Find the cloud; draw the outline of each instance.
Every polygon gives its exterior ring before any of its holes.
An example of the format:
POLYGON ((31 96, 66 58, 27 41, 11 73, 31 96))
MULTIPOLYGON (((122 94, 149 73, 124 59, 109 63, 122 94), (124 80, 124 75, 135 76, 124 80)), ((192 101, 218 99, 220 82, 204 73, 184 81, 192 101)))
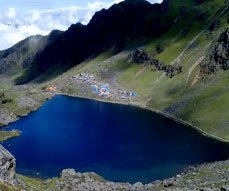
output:
MULTIPOLYGON (((114 0, 113 2, 109 3, 101 1, 95 1, 91 3, 88 3, 86 7, 82 7, 72 6, 63 8, 42 10, 36 10, 38 9, 31 10, 24 14, 25 15, 18 14, 16 9, 12 7, 5 11, 5 13, 0 14, 0 50, 8 48, 29 36, 38 34, 45 35, 49 34, 52 30, 56 29, 61 30, 66 30, 71 24, 79 22, 86 24, 90 21, 95 12, 100 10, 103 8, 108 8, 115 3, 118 3, 124 0, 114 0)), ((152 0, 149 2, 153 3, 163 1, 161 0, 152 0)))
POLYGON ((162 0, 148 0, 149 2, 153 4, 156 3, 162 3, 162 0))
POLYGON ((16 17, 16 13, 15 8, 9 8, 7 12, 5 13, 6 17, 10 19, 14 19, 16 17))

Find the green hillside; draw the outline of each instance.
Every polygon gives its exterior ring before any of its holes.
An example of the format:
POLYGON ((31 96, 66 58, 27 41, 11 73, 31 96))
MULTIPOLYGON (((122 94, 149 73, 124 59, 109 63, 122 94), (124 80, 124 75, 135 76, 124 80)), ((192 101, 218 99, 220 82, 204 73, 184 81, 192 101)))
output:
MULTIPOLYGON (((152 7, 147 3, 141 5, 148 11, 146 17, 144 14, 144 27, 145 33, 138 33, 145 36, 131 36, 134 34, 139 34, 135 31, 127 31, 128 36, 122 45, 110 41, 104 45, 104 50, 98 49, 92 54, 88 52, 86 60, 84 54, 81 61, 81 57, 73 57, 69 52, 64 54, 65 48, 61 49, 63 39, 67 39, 78 30, 84 30, 85 27, 80 25, 72 26, 68 31, 64 33, 55 41, 45 48, 41 55, 46 55, 53 54, 53 46, 58 44, 58 52, 62 51, 65 56, 60 58, 60 62, 56 62, 60 56, 49 59, 50 63, 41 67, 47 69, 35 75, 37 77, 23 85, 27 93, 18 86, 13 85, 13 80, 5 81, 4 75, 0 75, 2 86, 4 90, 15 99, 23 95, 35 100, 40 103, 51 93, 46 91, 47 87, 56 86, 58 94, 64 94, 85 97, 111 102, 135 105, 154 110, 186 122, 198 128, 208 134, 225 140, 229 140, 229 122, 228 118, 229 108, 229 95, 228 91, 229 71, 220 68, 214 73, 203 73, 203 60, 208 63, 207 59, 216 45, 218 37, 229 26, 228 21, 229 11, 227 1, 217 0, 187 0, 183 1, 173 0, 167 0, 161 5, 156 5, 152 7), (130 92, 135 92, 138 96, 126 100, 121 98, 114 99, 108 98, 104 98, 92 93, 90 85, 74 80, 74 76, 85 72, 88 75, 93 75, 95 79, 101 83, 110 85, 115 91, 121 89, 130 92), (139 63, 129 59, 136 49, 140 50, 147 54, 149 58, 164 65, 164 70, 158 68, 148 60, 147 62, 139 63), (170 74, 173 74, 176 67, 182 68, 182 72, 172 75, 168 75, 171 68, 170 74), (162 30, 161 34, 157 35, 156 29, 162 30), (158 12, 163 13, 159 19, 158 12), (68 64, 62 63, 66 58, 68 64), (77 59, 81 63, 76 63, 77 59)), ((104 10, 95 17, 90 23, 97 23, 103 14, 114 14, 118 11, 127 7, 130 1, 126 1, 127 3, 120 4, 106 12, 104 10)), ((20 108, 15 115, 26 114, 30 109, 24 110, 20 108)), ((22 79, 29 73, 26 69, 24 75, 20 72, 20 79, 22 79)), ((13 109, 8 109, 2 104, 5 109, 5 113, 10 113, 13 109)), ((36 60, 38 64, 37 67, 41 65, 39 56, 36 60)), ((68 49, 73 46, 64 41, 68 49)), ((108 27, 105 20, 101 27, 108 27)), ((104 39, 99 42, 93 42, 100 46, 104 39)), ((138 30, 138 25, 131 29, 138 30)), ((144 2, 139 0, 134 3, 144 2)), ((123 29, 120 33, 127 32, 123 29)), ((88 35, 95 35, 88 32, 88 35)))
MULTIPOLYGON (((150 54, 155 58, 168 65, 182 65, 182 73, 172 78, 164 75, 162 71, 152 71, 153 66, 145 66, 144 64, 128 63, 127 58, 133 49, 122 52, 111 59, 109 54, 100 56, 93 60, 87 61, 81 64, 84 67, 77 66, 66 73, 60 78, 82 72, 92 73, 99 76, 105 81, 109 81, 109 78, 117 81, 122 87, 129 91, 137 92, 140 96, 134 100, 132 104, 140 103, 141 106, 164 112, 172 116, 185 121, 197 127, 211 135, 219 137, 228 140, 229 136, 228 106, 229 104, 228 85, 228 71, 221 70, 214 74, 209 75, 207 79, 202 78, 195 80, 200 70, 200 62, 209 52, 219 34, 228 27, 228 12, 227 5, 222 1, 207 1, 201 4, 194 4, 190 1, 183 4, 173 1, 177 7, 184 6, 190 7, 185 12, 185 16, 179 19, 168 32, 164 34, 159 38, 148 41, 142 46, 142 44, 139 48, 150 54), (156 53, 157 45, 162 48, 164 52, 156 53), (211 27, 216 22, 220 22, 219 26, 212 30, 211 27), (104 75, 104 68, 106 71, 104 75)), ((60 83, 59 78, 57 84, 60 83)), ((171 12, 170 15, 175 13, 171 12)))
MULTIPOLYGON (((136 106, 148 109, 173 119, 197 129, 205 135, 229 142, 229 4, 229 0, 164 0, 162 4, 152 4, 143 0, 128 0, 96 13, 88 25, 74 24, 65 32, 53 31, 47 36, 32 36, 20 42, 11 48, 0 52, 0 127, 5 126, 38 109, 44 102, 57 94, 94 99, 100 101, 136 106), (109 94, 101 94, 101 86, 110 87, 109 94), (94 87, 100 90, 93 91, 94 87)), ((229 165, 228 161, 224 161, 193 167, 189 170, 174 177, 161 181, 157 181, 145 186, 146 190, 225 190, 229 188, 228 184, 229 165)), ((0 190, 64 190, 85 188, 85 184, 93 188, 93 181, 97 182, 95 191, 100 187, 112 189, 111 185, 120 186, 118 190, 134 190, 130 185, 107 182, 101 177, 93 173, 79 173, 73 175, 67 173, 67 176, 61 175, 57 178, 44 180, 17 175, 20 182, 17 188, 5 182, 0 182, 0 190)), ((0 131, 0 142, 21 135, 18 130, 11 131, 0 131)), ((140 188, 135 190, 143 190, 143 186, 140 188)))

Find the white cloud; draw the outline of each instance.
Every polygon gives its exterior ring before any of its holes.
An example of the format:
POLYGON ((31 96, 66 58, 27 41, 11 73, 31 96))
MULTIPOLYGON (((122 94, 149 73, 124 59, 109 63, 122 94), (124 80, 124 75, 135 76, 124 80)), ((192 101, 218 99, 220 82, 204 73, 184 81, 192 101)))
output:
MULTIPOLYGON (((115 3, 118 3, 124 0, 115 0, 110 3, 99 1, 95 1, 92 3, 88 3, 87 7, 81 7, 73 6, 62 8, 57 9, 41 10, 32 10, 22 15, 17 14, 17 11, 13 7, 8 9, 5 13, 0 14, 0 50, 8 48, 23 39, 29 36, 39 34, 43 35, 47 35, 51 31, 55 29, 66 30, 71 24, 79 22, 86 24, 90 21, 95 12, 100 10, 103 8, 108 8, 115 3)), ((159 2, 163 0, 151 0, 151 3, 159 2)))
POLYGON ((5 14, 7 18, 12 19, 14 19, 16 16, 16 12, 15 8, 9 8, 5 14))
POLYGON ((149 2, 153 4, 156 3, 162 3, 162 0, 148 0, 149 2))

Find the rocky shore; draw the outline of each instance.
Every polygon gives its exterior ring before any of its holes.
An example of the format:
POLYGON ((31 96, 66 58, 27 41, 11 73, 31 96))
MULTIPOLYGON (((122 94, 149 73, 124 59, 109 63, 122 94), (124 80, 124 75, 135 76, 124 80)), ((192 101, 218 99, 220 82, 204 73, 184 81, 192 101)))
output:
POLYGON ((104 179, 100 176, 92 172, 88 172, 84 173, 77 172, 73 169, 66 169, 61 172, 59 177, 55 177, 50 179, 44 180, 36 179, 27 177, 20 175, 16 175, 15 168, 16 170, 16 160, 5 148, 0 145, 0 190, 9 191, 13 190, 17 191, 21 190, 28 191, 197 191, 195 190, 204 191, 225 191, 229 190, 229 160, 205 164, 187 169, 186 171, 171 178, 160 181, 155 181, 151 183, 147 184, 142 184, 140 181, 134 184, 126 183, 117 183, 108 181, 104 179))
POLYGON ((16 164, 16 160, 1 144, 0 147, 0 181, 3 181, 8 183, 14 186, 18 186, 18 181, 16 177, 16 171, 15 173, 16 164))
MULTIPOLYGON (((27 179, 23 184, 23 188, 26 190, 35 190, 58 191, 163 191, 194 191, 198 190, 205 191, 224 191, 229 190, 229 161, 224 161, 220 162, 217 162, 206 164, 201 165, 197 167, 190 167, 190 169, 183 173, 171 178, 160 181, 156 181, 145 185, 140 182, 134 184, 124 183, 118 183, 107 181, 98 175, 92 172, 86 173, 77 173, 72 169, 67 169, 63 170, 58 178, 54 178, 42 181, 36 187, 32 188, 27 179)), ((23 182, 23 179, 18 179, 22 182, 23 182)))
MULTIPOLYGON (((103 190, 107 191, 111 190, 136 191, 145 191, 174 190, 181 191, 201 190, 205 191, 210 190, 220 191, 229 190, 229 161, 211 163, 209 164, 204 164, 197 167, 192 167, 183 173, 171 178, 165 180, 153 182, 145 185, 139 182, 134 184, 124 183, 118 183, 107 181, 98 175, 92 172, 88 173, 79 173, 72 169, 67 169, 62 171, 59 177, 46 180, 40 180, 22 176, 23 175, 16 175, 15 170, 16 164, 13 156, 1 146, 0 149, 0 164, 3 164, 0 168, 0 179, 3 183, 4 189, 1 188, 1 182, 0 185, 0 190, 13 190, 50 191, 86 191, 103 190)), ((25 100, 20 98, 20 106, 26 107, 25 100)), ((55 94, 48 93, 44 98, 50 98, 55 94)), ((42 102, 36 102, 38 108, 45 99, 42 99, 42 102)), ((111 100, 97 99, 101 101, 112 102, 111 100)), ((95 99, 90 93, 87 98, 95 99)), ((34 95, 33 96, 34 100, 39 100, 34 95)), ((76 94, 69 94, 73 96, 79 96, 76 94)), ((119 103, 116 99, 115 103, 119 103)), ((128 104, 134 105, 134 103, 130 103, 128 104)), ((63 92, 59 93, 63 95, 63 92)), ((84 94, 82 97, 86 97, 84 94)), ((31 103, 35 103, 30 100, 31 103)))
POLYGON ((35 87, 35 88, 31 85, 25 85, 23 86, 15 86, 10 89, 11 90, 6 90, 2 91, 3 93, 0 92, 0 127, 9 125, 11 123, 17 121, 20 117, 25 116, 41 107, 43 104, 47 99, 51 99, 54 95, 54 94, 40 90, 39 87, 35 87))

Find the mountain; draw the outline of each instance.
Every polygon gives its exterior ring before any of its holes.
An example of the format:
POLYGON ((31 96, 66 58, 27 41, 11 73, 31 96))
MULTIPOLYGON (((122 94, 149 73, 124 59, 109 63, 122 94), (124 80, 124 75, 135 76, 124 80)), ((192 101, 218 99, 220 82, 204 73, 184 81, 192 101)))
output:
MULTIPOLYGON (((71 67, 81 62, 91 56, 94 56, 107 50, 112 47, 115 49, 116 54, 127 47, 129 43, 144 38, 144 39, 157 37, 166 32, 173 23, 173 21, 176 15, 169 17, 168 12, 169 6, 172 10, 172 3, 165 1, 161 4, 151 4, 147 1, 143 0, 127 0, 119 4, 116 4, 107 10, 104 9, 96 13, 91 20, 88 25, 85 26, 79 23, 73 25, 66 31, 59 35, 59 34, 49 43, 46 42, 48 37, 44 37, 44 41, 41 37, 31 37, 20 43, 25 46, 30 47, 30 39, 40 38, 38 44, 28 49, 25 48, 21 51, 24 51, 26 55, 15 55, 12 51, 16 49, 20 49, 22 45, 19 45, 8 50, 16 58, 22 59, 24 63, 21 65, 30 65, 34 63, 36 70, 32 69, 32 73, 29 78, 23 80, 20 78, 16 80, 16 83, 23 83, 36 77, 41 73, 43 73, 53 66, 60 65, 67 65, 71 67), (29 61, 29 64, 25 64, 29 61)), ((180 7, 175 11, 179 14, 181 7, 180 7)), ((4 60, 8 60, 12 63, 11 58, 8 58, 4 60)), ((0 64, 5 66, 7 64, 0 64)), ((4 55, 6 53, 0 53, 4 55)))
POLYGON ((139 38, 143 36, 157 36, 169 27, 169 23, 160 24, 156 27, 152 26, 159 20, 159 15, 162 15, 166 8, 165 3, 158 5, 159 4, 151 5, 149 2, 140 0, 128 0, 119 4, 113 5, 110 9, 106 10, 104 9, 94 15, 89 24, 85 26, 79 23, 73 25, 52 44, 47 46, 37 61, 40 71, 43 72, 54 64, 64 64, 75 65, 81 62, 87 58, 95 54, 98 55, 98 54, 107 50, 113 46, 118 52, 123 49, 128 41, 139 38), (147 19, 152 15, 152 13, 156 15, 149 19, 151 23, 147 23, 147 19))
MULTIPOLYGON (((115 102, 140 106, 151 109, 186 123, 209 135, 228 140, 229 139, 228 120, 227 115, 229 106, 227 82, 229 78, 228 68, 228 18, 229 14, 227 1, 217 0, 187 0, 183 1, 175 0, 165 0, 160 4, 152 4, 143 0, 126 0, 107 9, 103 9, 95 14, 88 25, 74 24, 65 32, 53 31, 47 36, 34 36, 28 38, 9 49, 0 52, 0 86, 11 91, 12 96, 21 96, 18 92, 33 99, 46 94, 46 88, 54 86, 58 88, 58 93, 104 100, 91 92, 91 86, 85 82, 75 80, 79 74, 93 75, 100 83, 108 84, 113 87, 114 92, 121 90, 129 92, 135 92, 138 96, 130 98, 116 96, 115 102), (25 93, 20 88, 29 88, 33 86, 38 94, 34 93, 25 93), (11 84, 22 84, 25 86, 15 86, 11 84), (10 79, 10 86, 6 77, 10 79)), ((12 113, 11 107, 19 104, 18 98, 13 98, 12 102, 4 106, 6 113, 12 113)), ((24 114, 25 110, 17 110, 17 115, 24 114)))
POLYGON ((187 7, 201 4, 206 1, 200 0, 187 0, 181 4, 179 1, 166 0, 159 4, 151 4, 147 1, 143 0, 128 0, 114 5, 107 10, 104 9, 96 13, 87 26, 80 23, 74 24, 65 32, 55 31, 51 32, 49 36, 43 37, 38 35, 28 38, 9 49, 5 51, 0 52, 0 72, 4 73, 16 67, 26 69, 24 74, 15 79, 16 84, 21 84, 29 81, 37 77, 48 70, 53 67, 63 66, 67 69, 80 63, 91 56, 95 56, 113 47, 115 55, 116 54, 127 48, 129 44, 139 46, 148 40, 159 37, 164 34, 175 24, 180 20, 185 19, 190 13, 196 16, 194 19, 204 19, 199 15, 195 15, 195 12, 191 13, 187 7))
MULTIPOLYGON (((104 9, 96 13, 91 20, 88 25, 85 26, 80 23, 74 24, 66 31, 57 37, 56 40, 48 44, 43 43, 44 46, 39 50, 39 56, 35 56, 33 60, 36 66, 37 73, 33 71, 31 76, 36 77, 41 73, 43 73, 53 66, 60 65, 67 65, 70 67, 80 63, 87 58, 105 51, 112 47, 114 47, 117 53, 124 49, 129 41, 143 37, 153 37, 158 36, 169 28, 172 22, 168 20, 168 21, 160 24, 160 15, 163 15, 167 10, 168 6, 166 2, 161 4, 155 4, 153 5, 146 1, 142 0, 127 0, 119 4, 116 4, 107 10, 104 9)), ((17 80, 17 83, 20 83, 27 80, 17 80)))
MULTIPOLYGON (((107 9, 103 9, 95 14, 88 25, 74 24, 65 32, 53 31, 47 36, 32 36, 20 42, 11 48, 0 52, 0 126, 6 125, 37 109, 49 98, 57 94, 94 99, 101 101, 130 105, 149 109, 178 121, 194 128, 203 134, 224 141, 229 141, 229 121, 228 117, 229 107, 229 1, 215 0, 165 0, 160 4, 152 4, 143 0, 126 0, 107 9), (102 96, 92 91, 97 86, 110 87, 109 93, 110 97, 102 96)), ((164 181, 151 184, 152 188, 146 187, 150 190, 162 188, 166 190, 173 189, 182 190, 187 189, 186 181, 189 181, 188 190, 227 190, 229 184, 225 177, 225 173, 228 173, 228 161, 202 165, 190 171, 164 181)), ((56 178, 49 184, 45 181, 34 180, 18 175, 25 183, 26 189, 30 189, 32 181, 32 189, 39 190, 40 187, 50 190, 50 185, 56 190, 60 185, 55 183, 56 178)), ((72 177, 68 181, 61 184, 61 188, 72 183, 72 177)), ((140 191, 144 187, 140 184, 136 183, 140 191)), ((0 132, 1 137, 9 137, 0 132)))
POLYGON ((39 45, 37 46, 38 43, 43 40, 43 36, 38 35, 36 36, 28 37, 28 38, 20 42, 11 48, 0 52, 1 65, 0 66, 0 74, 7 73, 15 68, 20 67, 26 68, 27 64, 27 60, 28 61, 34 57, 36 52, 37 52, 37 49, 40 49, 39 45), (18 58, 22 60, 22 61, 18 63, 18 58))
POLYGON ((40 55, 46 47, 54 42, 60 34, 64 33, 62 32, 57 30, 53 30, 48 36, 44 36, 38 35, 29 37, 10 48, 6 50, 0 52, 0 75, 2 74, 10 76, 18 75, 18 72, 21 71, 25 70, 34 64, 34 62, 40 55))

